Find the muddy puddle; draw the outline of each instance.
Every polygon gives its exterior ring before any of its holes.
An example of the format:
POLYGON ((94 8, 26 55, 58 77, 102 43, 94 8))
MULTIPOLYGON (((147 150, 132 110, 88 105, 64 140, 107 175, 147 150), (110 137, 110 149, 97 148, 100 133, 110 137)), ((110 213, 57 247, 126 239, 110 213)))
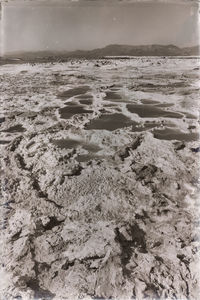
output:
POLYGON ((80 95, 87 93, 90 89, 88 86, 81 86, 71 89, 68 90, 58 94, 58 98, 65 100, 75 96, 80 95))
POLYGON ((143 118, 157 118, 161 117, 170 118, 177 118, 179 119, 183 117, 183 115, 179 113, 174 112, 160 109, 160 108, 153 105, 141 105, 133 104, 129 104, 128 103, 127 108, 130 111, 128 112, 134 113, 138 115, 143 118))
POLYGON ((160 103, 159 101, 153 100, 143 99, 139 101, 141 102, 141 103, 145 105, 153 105, 157 107, 162 108, 162 107, 165 108, 170 107, 174 105, 173 103, 160 103))
POLYGON ((119 106, 116 104, 104 104, 104 107, 109 107, 114 108, 119 106))
POLYGON ((133 130, 137 132, 139 132, 152 129, 156 127, 159 127, 161 124, 150 122, 145 122, 145 123, 141 125, 138 123, 137 127, 133 127, 133 130))
POLYGON ((84 100, 79 100, 79 103, 85 105, 90 105, 94 102, 92 100, 88 99, 82 99, 84 100))
POLYGON ((174 104, 172 103, 159 103, 161 104, 157 104, 154 106, 161 108, 166 108, 174 106, 174 104))
POLYGON ((0 145, 6 145, 10 143, 10 141, 2 140, 0 140, 0 145))
POLYGON ((105 95, 104 100, 122 100, 121 96, 115 92, 113 92, 109 91, 111 92, 106 92, 106 97, 105 95))
POLYGON ((186 133, 182 132, 177 129, 165 128, 166 129, 159 130, 155 129, 154 131, 153 129, 153 134, 155 138, 163 140, 175 140, 189 142, 193 141, 197 141, 199 138, 199 134, 197 133, 186 133))
POLYGON ((70 106, 75 106, 80 105, 76 102, 72 101, 68 102, 63 103, 67 106, 69 105, 70 106))
POLYGON ((127 100, 127 99, 120 97, 122 96, 117 93, 118 92, 111 91, 107 92, 106 93, 106 97, 105 95, 104 100, 112 102, 119 102, 128 103, 132 103, 132 102, 127 100))
POLYGON ((78 96, 75 98, 80 99, 91 99, 92 101, 93 97, 91 94, 83 94, 78 96))
POLYGON ((146 99, 142 99, 139 101, 143 104, 148 104, 151 105, 158 104, 161 102, 154 100, 146 99))
POLYGON ((184 112, 184 114, 187 120, 188 119, 197 119, 197 116, 194 115, 190 113, 184 112))
POLYGON ((88 130, 105 130, 112 131, 121 128, 127 127, 133 125, 133 126, 138 124, 122 114, 118 113, 114 113, 116 114, 105 114, 96 119, 91 120, 90 124, 87 125, 85 129, 88 130))
POLYGON ((86 125, 86 130, 104 130, 113 131, 117 129, 131 126, 132 127, 132 131, 139 132, 140 132, 153 129, 153 128, 162 126, 175 127, 176 125, 170 122, 165 123, 157 121, 158 122, 152 121, 154 122, 148 121, 141 123, 143 124, 133 121, 124 115, 119 113, 115 113, 113 114, 105 114, 101 116, 97 119, 93 119, 90 123, 86 125))
POLYGON ((1 131, 3 132, 14 133, 18 133, 19 131, 19 133, 22 132, 26 131, 26 130, 21 124, 17 124, 19 125, 16 125, 4 130, 1 131))
POLYGON ((59 113, 62 119, 68 119, 75 115, 80 114, 86 113, 90 113, 94 112, 91 110, 87 110, 82 106, 78 105, 74 105, 74 104, 72 105, 66 106, 60 109, 59 108, 59 113))
POLYGON ((80 145, 80 141, 75 140, 71 139, 62 139, 58 140, 53 140, 52 143, 62 149, 72 149, 76 148, 80 145))
POLYGON ((96 145, 92 144, 84 144, 83 147, 84 151, 85 150, 89 152, 86 154, 79 154, 74 158, 79 162, 86 162, 94 159, 96 160, 102 158, 102 156, 98 155, 98 152, 102 149, 96 145))
POLYGON ((87 153, 82 154, 78 154, 75 158, 78 162, 87 162, 87 161, 100 157, 96 154, 102 149, 100 147, 94 144, 85 143, 85 142, 79 140, 69 139, 62 139, 58 140, 53 140, 52 143, 62 149, 72 149, 83 148, 81 149, 86 150, 87 153))
POLYGON ((132 87, 135 91, 142 91, 147 92, 145 91, 152 92, 153 92, 157 90, 164 91, 169 90, 167 89, 171 89, 184 88, 185 86, 185 82, 173 82, 166 84, 158 84, 148 83, 144 83, 146 82, 139 84, 132 87))

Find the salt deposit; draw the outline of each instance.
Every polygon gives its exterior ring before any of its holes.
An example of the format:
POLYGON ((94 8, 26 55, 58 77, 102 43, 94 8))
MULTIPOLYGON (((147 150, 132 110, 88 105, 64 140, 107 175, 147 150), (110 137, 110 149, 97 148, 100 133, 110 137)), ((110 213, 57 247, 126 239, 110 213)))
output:
POLYGON ((0 298, 5 300, 14 299, 110 299, 174 299, 197 300, 200 293, 199 245, 199 102, 199 72, 196 67, 200 64, 197 59, 185 59, 137 58, 125 60, 74 61, 65 63, 41 64, 2 65, 0 70, 1 108, 0 146, 1 150, 1 220, 0 275, 2 279, 0 287, 0 298))

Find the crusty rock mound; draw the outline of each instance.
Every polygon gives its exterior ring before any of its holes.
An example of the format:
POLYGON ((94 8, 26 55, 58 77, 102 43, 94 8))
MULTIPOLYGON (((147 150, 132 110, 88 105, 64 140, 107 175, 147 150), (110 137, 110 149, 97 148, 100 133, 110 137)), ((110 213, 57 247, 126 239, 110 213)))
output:
MULTIPOLYGON (((77 162, 74 158, 74 152, 60 149, 51 143, 44 134, 19 136, 8 146, 2 156, 2 204, 3 210, 1 245, 1 282, 0 291, 1 299, 110 299, 197 299, 200 292, 198 264, 199 259, 198 248, 198 176, 197 163, 199 154, 191 151, 192 144, 172 141, 163 141, 153 138, 152 133, 134 134, 127 130, 126 134, 130 136, 130 142, 116 147, 114 155, 85 162, 77 162)), ((113 138, 120 139, 124 134, 121 129, 112 133, 113 138)))

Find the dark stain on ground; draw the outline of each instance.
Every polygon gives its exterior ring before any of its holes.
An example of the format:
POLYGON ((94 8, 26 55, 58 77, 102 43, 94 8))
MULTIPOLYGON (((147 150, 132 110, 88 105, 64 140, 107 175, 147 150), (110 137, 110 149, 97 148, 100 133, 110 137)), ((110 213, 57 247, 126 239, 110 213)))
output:
POLYGON ((5 122, 5 117, 1 117, 3 118, 0 118, 0 124, 4 122, 5 122))
POLYGON ((156 166, 149 164, 151 165, 146 165, 141 168, 140 168, 136 170, 135 171, 135 172, 137 176, 136 175, 136 180, 143 181, 141 180, 146 180, 147 182, 152 179, 158 169, 156 166))
POLYGON ((191 148, 191 151, 195 153, 196 153, 200 152, 200 147, 196 147, 198 148, 191 148))
POLYGON ((115 241, 119 243, 121 248, 121 261, 123 270, 123 274, 126 276, 130 276, 131 272, 126 266, 130 260, 130 259, 134 252, 134 249, 137 248, 139 252, 143 253, 147 253, 146 247, 145 236, 145 232, 136 224, 132 225, 129 225, 129 226, 127 230, 128 235, 129 233, 130 239, 128 239, 120 232, 119 228, 115 228, 115 241))
POLYGON ((46 300, 50 300, 54 298, 55 296, 56 295, 47 290, 43 289, 39 286, 39 280, 37 279, 32 279, 27 282, 27 287, 28 287, 34 291, 34 300, 44 299, 46 300))
POLYGON ((16 164, 17 162, 18 167, 24 170, 29 170, 29 171, 32 169, 27 167, 23 156, 18 153, 15 155, 16 164))
MULTIPOLYGON (((157 287, 153 284, 147 284, 147 286, 145 290, 143 296, 144 294, 145 299, 148 299, 149 297, 150 294, 152 299, 152 296, 154 300, 159 299, 158 291, 158 287, 157 287)), ((164 285, 163 288, 164 290, 164 285)))
POLYGON ((44 226, 43 226, 45 230, 50 230, 55 227, 58 226, 64 222, 64 220, 58 221, 60 220, 55 219, 57 218, 53 216, 54 217, 49 217, 50 221, 44 226))
POLYGON ((15 139, 14 140, 11 145, 10 147, 10 151, 14 152, 18 147, 21 142, 23 138, 24 137, 20 136, 15 139))
POLYGON ((70 262, 67 260, 65 264, 62 265, 61 269, 66 270, 70 269, 68 268, 74 266, 75 262, 75 261, 70 262))
POLYGON ((37 179, 34 179, 32 183, 32 185, 33 189, 37 191, 39 199, 40 198, 47 198, 48 197, 47 193, 46 193, 42 191, 38 182, 37 179))

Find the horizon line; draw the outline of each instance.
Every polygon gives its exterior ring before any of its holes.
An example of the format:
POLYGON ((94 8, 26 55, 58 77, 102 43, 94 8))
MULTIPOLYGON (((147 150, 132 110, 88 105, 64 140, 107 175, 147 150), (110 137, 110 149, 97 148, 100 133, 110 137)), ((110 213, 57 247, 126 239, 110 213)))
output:
POLYGON ((200 44, 196 44, 191 46, 179 46, 175 44, 161 44, 157 43, 153 44, 119 44, 115 43, 117 44, 108 44, 105 46, 89 49, 79 49, 69 50, 65 49, 59 50, 54 49, 52 50, 48 49, 38 50, 22 50, 6 51, 3 56, 5 56, 11 54, 15 54, 30 53, 49 52, 55 52, 59 53, 63 52, 68 53, 81 51, 86 52, 91 52, 91 51, 104 49, 110 46, 116 46, 135 47, 140 47, 157 46, 168 47, 172 46, 177 48, 180 49, 190 48, 199 47, 200 49, 200 44))

